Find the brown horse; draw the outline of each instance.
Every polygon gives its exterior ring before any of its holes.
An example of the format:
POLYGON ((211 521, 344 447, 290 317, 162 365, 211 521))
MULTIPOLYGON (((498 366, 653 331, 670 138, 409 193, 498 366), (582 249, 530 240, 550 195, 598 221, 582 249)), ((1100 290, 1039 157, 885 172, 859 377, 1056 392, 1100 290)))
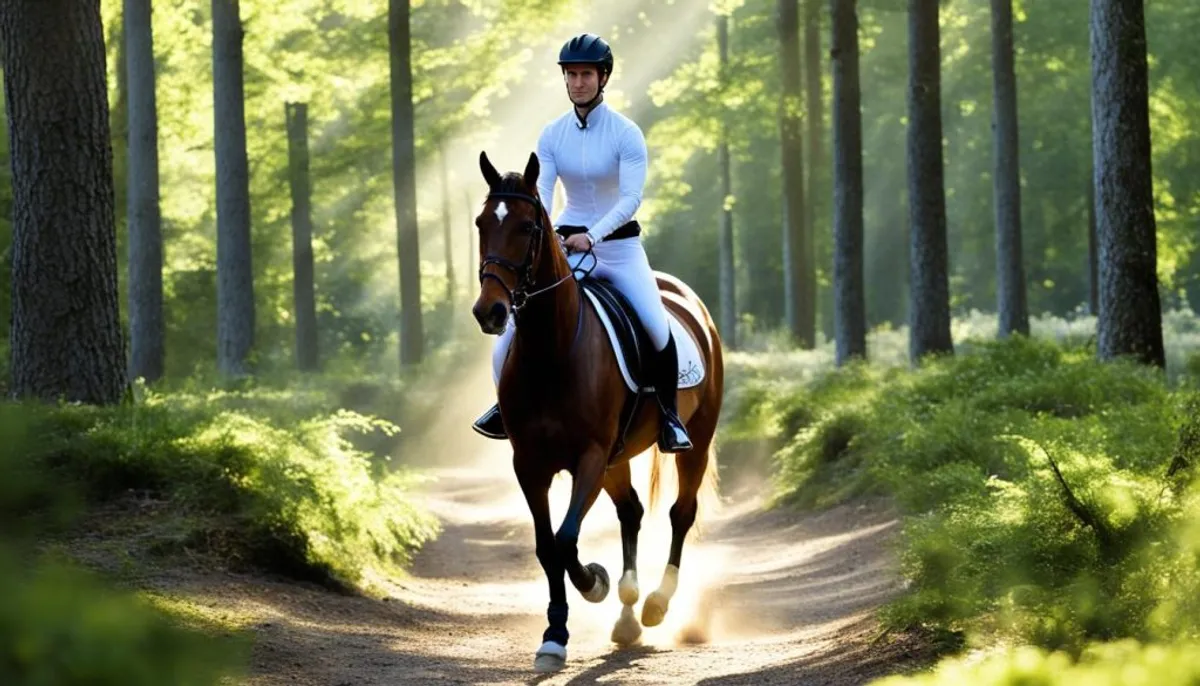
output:
MULTIPOLYGON (((622 537, 623 573, 617 590, 624 607, 611 636, 618 645, 636 642, 642 630, 631 609, 639 597, 636 569, 637 538, 644 509, 632 485, 629 459, 655 446, 660 415, 653 403, 643 403, 628 428, 623 446, 618 447, 621 411, 629 393, 603 325, 575 279, 537 190, 538 158, 531 154, 524 174, 499 174, 483 152, 479 164, 490 191, 476 222, 479 230, 481 290, 472 312, 486 335, 502 333, 511 312, 518 323, 498 386, 499 408, 513 448, 513 468, 535 523, 536 554, 549 582, 548 626, 535 659, 535 669, 548 672, 565 666, 568 606, 563 572, 587 601, 602 602, 609 590, 609 576, 601 565, 580 563, 577 543, 583 519, 603 488, 616 506, 622 537), (568 509, 557 532, 552 527, 548 494, 554 474, 566 469, 574 478, 568 509)), ((699 298, 683 282, 659 273, 658 281, 665 305, 680 320, 700 349, 707 375, 700 385, 678 391, 678 413, 692 439, 692 450, 675 455, 679 495, 670 510, 672 540, 668 563, 659 589, 646 598, 640 622, 651 627, 662 622, 676 588, 684 540, 696 519, 701 489, 715 488, 715 460, 710 453, 723 395, 722 346, 713 320, 699 298)), ((651 507, 657 490, 659 461, 655 459, 651 469, 651 507)))

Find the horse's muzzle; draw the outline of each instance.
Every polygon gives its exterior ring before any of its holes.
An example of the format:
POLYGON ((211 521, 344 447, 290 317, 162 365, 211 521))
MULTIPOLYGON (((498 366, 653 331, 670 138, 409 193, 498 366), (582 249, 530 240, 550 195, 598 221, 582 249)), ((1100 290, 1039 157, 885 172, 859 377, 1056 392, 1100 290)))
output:
POLYGON ((503 303, 495 302, 488 304, 478 301, 472 309, 473 314, 480 326, 483 333, 490 335, 498 335, 504 331, 508 316, 508 309, 503 303))

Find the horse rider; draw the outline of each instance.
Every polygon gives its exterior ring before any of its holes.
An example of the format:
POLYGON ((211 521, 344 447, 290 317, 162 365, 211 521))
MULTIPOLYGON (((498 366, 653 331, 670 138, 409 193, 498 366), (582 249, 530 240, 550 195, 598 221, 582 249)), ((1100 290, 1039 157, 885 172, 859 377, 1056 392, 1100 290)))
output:
MULTIPOLYGON (((604 89, 613 71, 614 59, 610 46, 600 37, 586 32, 567 41, 561 49, 558 60, 572 108, 545 126, 536 145, 541 172, 536 185, 547 211, 551 214, 556 178, 563 181, 567 205, 556 221, 573 269, 578 269, 586 256, 594 257, 593 275, 607 280, 630 301, 657 352, 654 383, 662 418, 657 446, 664 453, 682 453, 693 447, 677 411, 677 353, 666 310, 640 237, 640 227, 634 217, 641 201, 647 170, 647 147, 640 126, 604 103, 604 89)), ((485 437, 507 439, 498 404, 473 423, 473 428, 485 437)), ((498 339, 493 352, 494 380, 498 383, 514 328, 510 325, 498 339)))

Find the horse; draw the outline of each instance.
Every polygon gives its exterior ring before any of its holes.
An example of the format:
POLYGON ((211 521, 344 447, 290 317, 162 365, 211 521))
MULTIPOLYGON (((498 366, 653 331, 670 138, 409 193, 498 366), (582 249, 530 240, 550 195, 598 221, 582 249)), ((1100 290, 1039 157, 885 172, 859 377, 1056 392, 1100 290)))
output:
POLYGON ((532 153, 523 174, 511 172, 501 175, 482 151, 478 162, 489 191, 475 222, 479 232, 479 295, 471 310, 484 334, 499 335, 513 314, 517 327, 498 381, 498 403, 513 451, 512 467, 533 519, 536 555, 549 583, 548 624, 533 663, 537 672, 555 671, 566 666, 568 608, 564 572, 584 599, 597 604, 606 598, 610 584, 607 571, 598 563, 581 564, 577 545, 582 522, 603 488, 615 506, 621 530, 623 569, 617 592, 624 607, 611 635, 618 646, 638 641, 644 626, 661 624, 677 587, 684 539, 697 520, 698 501, 716 493, 716 465, 712 446, 723 397, 723 364, 721 340, 711 314, 696 293, 678 278, 656 271, 656 280, 668 311, 678 319, 697 346, 707 374, 699 385, 679 389, 676 408, 692 440, 692 450, 674 455, 678 480, 677 498, 669 511, 673 539, 660 586, 644 600, 640 626, 632 608, 640 598, 636 565, 638 535, 645 510, 631 482, 630 459, 652 448, 650 508, 657 498, 660 465, 656 442, 660 413, 654 403, 643 403, 620 424, 622 409, 632 397, 601 319, 575 276, 537 190, 539 159, 532 153), (568 509, 556 531, 552 526, 548 494, 554 476, 565 469, 573 477, 568 509))

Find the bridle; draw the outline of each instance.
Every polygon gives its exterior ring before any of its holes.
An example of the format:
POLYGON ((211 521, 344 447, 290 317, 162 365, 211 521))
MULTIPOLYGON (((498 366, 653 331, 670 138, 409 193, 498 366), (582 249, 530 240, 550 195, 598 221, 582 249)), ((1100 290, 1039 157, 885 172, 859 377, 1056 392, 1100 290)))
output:
POLYGON ((512 199, 531 203, 537 211, 527 250, 522 262, 518 264, 498 255, 488 255, 482 260, 479 270, 479 279, 481 286, 486 278, 494 279, 505 292, 515 316, 524 307, 530 298, 553 289, 573 277, 573 272, 568 274, 549 286, 530 292, 534 279, 533 270, 537 260, 545 229, 543 218, 545 211, 540 199, 534 196, 519 192, 491 191, 486 199, 512 199), (484 271, 489 265, 495 265, 513 273, 517 279, 516 287, 511 289, 497 273, 484 271))

